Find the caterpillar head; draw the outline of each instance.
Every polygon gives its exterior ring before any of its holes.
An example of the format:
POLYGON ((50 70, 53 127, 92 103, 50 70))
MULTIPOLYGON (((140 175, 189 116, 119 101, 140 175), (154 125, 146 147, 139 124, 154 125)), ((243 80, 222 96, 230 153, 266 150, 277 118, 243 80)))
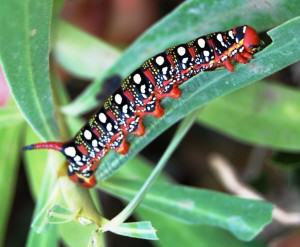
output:
POLYGON ((252 54, 258 51, 260 44, 260 39, 257 33, 254 28, 253 28, 249 26, 244 26, 244 40, 243 44, 246 51, 252 54))

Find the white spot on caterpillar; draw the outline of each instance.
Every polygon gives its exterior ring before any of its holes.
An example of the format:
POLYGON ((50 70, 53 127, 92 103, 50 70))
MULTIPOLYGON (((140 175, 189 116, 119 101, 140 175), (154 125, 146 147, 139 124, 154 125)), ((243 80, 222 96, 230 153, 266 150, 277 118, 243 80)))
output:
POLYGON ((168 68, 169 67, 163 67, 162 70, 163 74, 167 74, 168 68))
POLYGON ((198 39, 198 44, 200 48, 204 48, 205 46, 205 40, 203 38, 199 38, 201 39, 198 39))
POLYGON ((220 32, 217 36, 217 40, 221 42, 223 42, 223 38, 221 33, 220 32))
POLYGON ((188 60, 188 58, 186 57, 182 59, 182 63, 186 63, 188 60))
POLYGON ((90 131, 89 130, 85 130, 84 133, 84 137, 88 140, 90 140, 92 137, 92 135, 90 131))
POLYGON ((158 56, 155 61, 157 61, 155 62, 159 65, 162 65, 164 62, 164 57, 162 56, 158 56))
POLYGON ((232 40, 233 39, 234 39, 233 31, 231 29, 228 33, 228 34, 232 40))
POLYGON ((177 48, 177 53, 181 56, 183 56, 185 54, 186 50, 184 47, 181 46, 177 48))
POLYGON ((205 57, 208 57, 210 53, 208 52, 210 51, 204 50, 203 53, 205 57))
POLYGON ((76 154, 76 149, 75 148, 71 146, 72 147, 68 147, 64 149, 65 154, 71 157, 74 157, 76 154))
POLYGON ((144 83, 142 86, 141 84, 140 90, 143 95, 146 91, 146 87, 144 83))
POLYGON ((107 119, 106 115, 104 113, 100 113, 99 116, 99 120, 103 123, 105 123, 107 119))
POLYGON ((133 77, 133 79, 136 84, 140 84, 141 80, 141 78, 140 74, 135 74, 133 77))
POLYGON ((98 143, 96 139, 95 138, 92 142, 92 146, 95 147, 99 146, 98 145, 98 143))
POLYGON ((110 123, 109 122, 106 126, 107 131, 111 131, 112 129, 112 124, 110 123))
POLYGON ((81 159, 82 158, 78 155, 76 155, 74 159, 74 161, 79 162, 81 159))
POLYGON ((115 97, 115 102, 120 105, 122 102, 122 96, 120 94, 116 94, 115 97))
POLYGON ((243 27, 243 33, 247 32, 246 31, 246 28, 248 27, 244 26, 243 27))
POLYGON ((122 107, 122 112, 126 114, 128 111, 128 105, 127 104, 122 107))

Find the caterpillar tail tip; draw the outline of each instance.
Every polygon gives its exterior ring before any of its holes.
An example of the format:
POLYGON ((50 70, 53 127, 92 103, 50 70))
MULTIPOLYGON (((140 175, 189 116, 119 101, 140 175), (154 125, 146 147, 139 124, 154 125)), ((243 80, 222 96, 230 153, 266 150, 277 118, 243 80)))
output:
POLYGON ((22 149, 22 151, 32 150, 39 149, 49 149, 62 152, 63 146, 64 143, 58 142, 43 142, 45 143, 40 143, 32 144, 25 146, 22 149))
POLYGON ((32 145, 29 145, 22 147, 22 151, 26 151, 35 149, 35 145, 34 144, 30 144, 32 145))

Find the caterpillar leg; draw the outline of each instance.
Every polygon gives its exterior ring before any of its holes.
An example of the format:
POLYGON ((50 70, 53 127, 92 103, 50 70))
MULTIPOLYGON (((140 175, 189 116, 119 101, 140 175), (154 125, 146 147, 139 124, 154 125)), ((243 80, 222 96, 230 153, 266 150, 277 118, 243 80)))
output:
POLYGON ((159 101, 156 101, 155 105, 155 109, 154 111, 149 113, 151 115, 157 118, 159 118, 163 116, 164 115, 164 111, 163 106, 162 108, 159 101))
POLYGON ((174 86, 170 92, 169 92, 168 96, 172 98, 176 99, 180 97, 181 97, 182 93, 182 92, 176 85, 175 88, 174 86))
POLYGON ((229 58, 222 62, 223 65, 228 71, 233 72, 234 71, 234 67, 229 58))
POLYGON ((116 152, 123 155, 126 155, 128 152, 130 145, 126 140, 125 138, 124 138, 121 143, 119 147, 117 149, 116 147, 116 152))
POLYGON ((158 99, 162 99, 168 97, 175 99, 179 98, 182 95, 182 91, 177 87, 179 86, 174 86, 168 93, 164 93, 156 95, 156 96, 158 99))
POLYGON ((138 126, 137 127, 133 133, 135 136, 143 136, 145 133, 145 129, 142 119, 140 119, 138 123, 138 126))
POLYGON ((239 63, 243 63, 244 64, 248 63, 248 59, 241 55, 242 54, 237 53, 234 57, 234 61, 235 60, 239 63))
POLYGON ((78 184, 79 184, 85 188, 91 188, 95 186, 97 182, 94 174, 89 177, 86 177, 82 175, 77 173, 72 173, 74 174, 70 174, 69 177, 72 181, 78 184))
POLYGON ((240 53, 242 56, 249 60, 253 58, 253 55, 246 51, 242 51, 244 52, 240 53))

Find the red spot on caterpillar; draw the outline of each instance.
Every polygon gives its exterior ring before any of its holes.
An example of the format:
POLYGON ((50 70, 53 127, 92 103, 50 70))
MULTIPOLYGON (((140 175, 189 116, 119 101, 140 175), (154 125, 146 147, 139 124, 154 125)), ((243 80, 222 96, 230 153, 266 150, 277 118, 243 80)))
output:
POLYGON ((173 68, 174 66, 175 68, 175 65, 172 55, 167 55, 167 59, 173 68))
POLYGON ((193 47, 189 47, 188 50, 193 59, 195 59, 196 55, 195 50, 193 47))
POLYGON ((124 93, 124 94, 126 97, 130 102, 134 102, 134 98, 132 94, 131 94, 129 90, 125 90, 124 93))
POLYGON ((77 148, 83 155, 87 156, 88 155, 88 151, 86 147, 83 145, 78 145, 77 148))
POLYGON ((113 112, 111 111, 113 110, 106 110, 106 114, 114 121, 116 121, 116 118, 113 112))
POLYGON ((150 69, 148 69, 144 71, 144 73, 145 75, 154 86, 156 85, 156 81, 150 69))
POLYGON ((101 135, 101 133, 99 129, 95 127, 93 129, 92 127, 92 132, 99 138, 101 135))

